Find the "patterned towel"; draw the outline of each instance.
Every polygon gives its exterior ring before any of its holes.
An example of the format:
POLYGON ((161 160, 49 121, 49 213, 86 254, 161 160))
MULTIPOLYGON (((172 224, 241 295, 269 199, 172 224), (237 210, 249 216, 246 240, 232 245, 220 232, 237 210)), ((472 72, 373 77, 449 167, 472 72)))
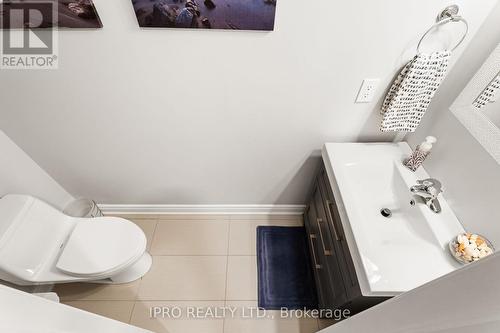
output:
POLYGON ((421 53, 417 55, 403 68, 396 79, 393 83, 384 101, 381 111, 383 118, 381 125, 380 130, 384 132, 394 131, 403 132, 414 132, 418 126, 434 95, 445 76, 448 66, 449 59, 451 55, 451 51, 440 51, 429 54, 425 54, 421 53))

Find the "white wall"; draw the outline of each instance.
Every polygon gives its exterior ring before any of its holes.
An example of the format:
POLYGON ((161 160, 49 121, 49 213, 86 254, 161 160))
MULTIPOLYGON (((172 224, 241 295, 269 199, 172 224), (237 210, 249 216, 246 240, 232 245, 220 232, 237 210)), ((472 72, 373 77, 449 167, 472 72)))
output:
POLYGON ((435 135, 439 140, 429 158, 425 163, 426 168, 432 176, 441 180, 446 188, 445 195, 452 208, 466 228, 471 231, 483 234, 495 244, 500 244, 500 211, 499 207, 500 189, 500 166, 458 120, 451 112, 449 108, 453 102, 493 50, 500 42, 500 3, 485 23, 474 40, 445 80, 439 94, 428 111, 422 124, 414 135, 408 137, 409 144, 416 145, 427 135, 435 135))
POLYGON ((322 331, 326 333, 355 333, 359 332, 382 333, 465 333, 473 332, 482 333, 497 333, 500 326, 500 303, 498 299, 500 292, 500 252, 481 261, 467 266, 385 302, 322 331))
POLYGON ((59 208, 62 208, 74 198, 69 194, 44 171, 24 152, 0 130, 0 197, 8 193, 27 194, 33 195, 46 201, 59 208))
MULTIPOLYGON (((328 141, 391 140, 392 136, 378 132, 379 116, 374 104, 353 104, 356 94, 363 78, 383 78, 377 101, 402 64, 414 55, 414 48, 421 34, 430 27, 439 11, 449 4, 449 0, 365 0, 345 1, 317 0, 312 3, 296 0, 279 0, 277 8, 276 31, 270 33, 223 31, 143 30, 138 28, 130 0, 94 0, 105 27, 100 31, 60 31, 60 69, 56 71, 4 71, 0 76, 1 128, 73 195, 93 198, 102 203, 239 204, 299 204, 304 202, 322 144, 328 141)), ((494 4, 495 0, 456 0, 471 26, 470 39, 494 4)))

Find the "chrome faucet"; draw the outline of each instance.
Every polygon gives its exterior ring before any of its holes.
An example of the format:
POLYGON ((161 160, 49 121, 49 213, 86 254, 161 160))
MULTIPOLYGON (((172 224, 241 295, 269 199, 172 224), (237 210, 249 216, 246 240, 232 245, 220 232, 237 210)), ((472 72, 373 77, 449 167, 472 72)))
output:
POLYGON ((441 183, 437 180, 432 178, 426 179, 417 181, 417 185, 415 185, 410 188, 410 192, 422 198, 427 206, 435 213, 441 213, 441 206, 438 200, 438 195, 443 192, 441 183))

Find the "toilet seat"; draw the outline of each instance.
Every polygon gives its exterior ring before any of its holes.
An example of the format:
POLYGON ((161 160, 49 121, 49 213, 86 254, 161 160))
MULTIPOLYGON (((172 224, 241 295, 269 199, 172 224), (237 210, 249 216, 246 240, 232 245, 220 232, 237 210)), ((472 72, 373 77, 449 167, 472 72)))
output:
POLYGON ((79 220, 65 245, 56 264, 56 268, 67 274, 77 277, 88 277, 99 278, 103 276, 108 276, 116 273, 131 265, 141 257, 146 250, 146 237, 140 228, 133 223, 125 219, 110 217, 93 218, 91 222, 86 219, 79 220))

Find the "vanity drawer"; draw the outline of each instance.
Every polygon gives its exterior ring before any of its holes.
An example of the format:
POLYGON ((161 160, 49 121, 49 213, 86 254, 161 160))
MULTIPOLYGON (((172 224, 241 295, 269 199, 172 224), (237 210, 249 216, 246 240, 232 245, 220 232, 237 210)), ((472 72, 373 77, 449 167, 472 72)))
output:
POLYGON ((313 203, 306 210, 304 218, 308 241, 312 268, 313 268, 318 298, 319 308, 326 309, 330 307, 334 300, 334 292, 332 289, 328 274, 326 271, 326 265, 324 261, 324 257, 320 255, 321 248, 320 250, 318 235, 319 231, 314 223, 317 218, 316 209, 313 203))
POLYGON ((327 269, 328 275, 334 294, 334 301, 333 306, 337 307, 343 305, 347 300, 347 295, 342 271, 343 253, 339 252, 338 247, 329 227, 327 215, 323 203, 323 198, 319 184, 317 182, 316 190, 314 194, 313 199, 317 213, 316 226, 318 230, 320 251, 320 257, 323 257, 327 269))
POLYGON ((359 286, 354 266, 343 228, 338 209, 324 165, 322 165, 318 177, 318 183, 323 199, 322 204, 327 214, 328 225, 335 240, 334 244, 336 251, 339 255, 340 260, 339 264, 341 268, 342 276, 349 296, 356 296, 358 293, 358 288, 359 286))
POLYGON ((316 183, 313 192, 310 204, 308 208, 306 220, 306 226, 310 240, 312 261, 317 279, 319 291, 321 297, 320 304, 321 308, 333 309, 341 306, 347 302, 347 295, 344 282, 342 275, 342 269, 339 263, 343 260, 337 251, 329 228, 320 188, 318 183, 316 183), (325 289, 327 293, 323 293, 325 289))

